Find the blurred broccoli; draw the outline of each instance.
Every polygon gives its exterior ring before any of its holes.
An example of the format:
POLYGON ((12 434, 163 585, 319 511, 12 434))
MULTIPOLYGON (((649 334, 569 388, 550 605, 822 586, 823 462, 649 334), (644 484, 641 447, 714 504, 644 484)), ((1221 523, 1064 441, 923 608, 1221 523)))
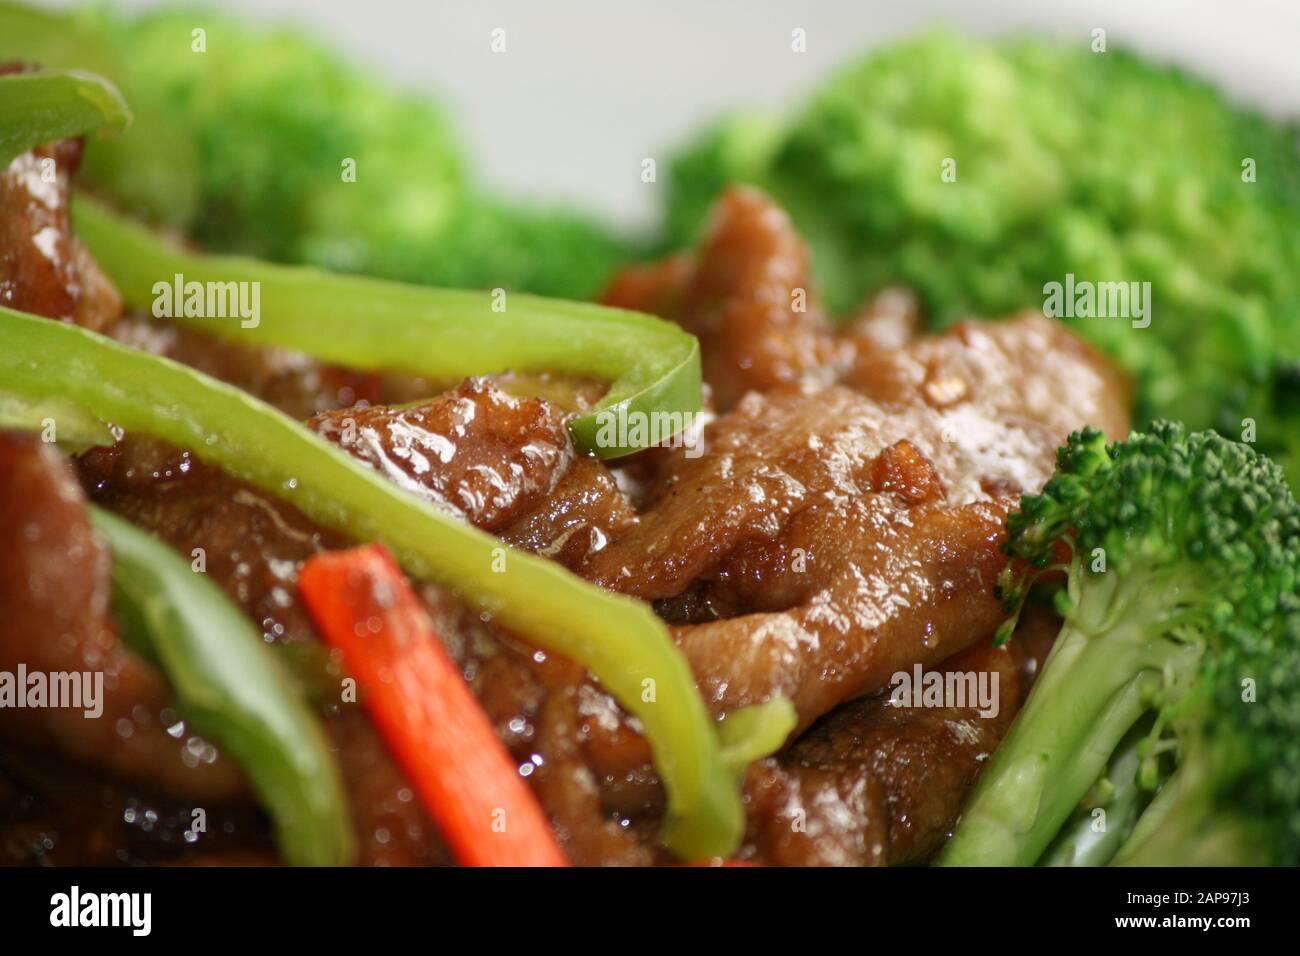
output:
POLYGON ((1295 130, 1234 106, 1199 80, 1123 52, 1092 53, 1088 46, 1032 39, 989 44, 941 32, 905 42, 856 62, 830 79, 797 114, 787 119, 749 115, 723 120, 678 156, 672 169, 667 225, 673 245, 692 242, 719 187, 732 180, 757 184, 788 208, 810 243, 820 291, 842 313, 882 287, 901 282, 916 287, 938 326, 970 314, 995 316, 1044 301, 1044 284, 1072 273, 1081 281, 1151 281, 1152 323, 1146 330, 1116 318, 1066 320, 1119 361, 1139 382, 1139 421, 1165 416, 1241 437, 1244 418, 1254 419, 1258 447, 1283 457, 1293 483, 1300 487, 1300 417, 1275 405, 1275 398, 1295 392, 1287 371, 1300 356, 1300 161, 1295 130), (955 159, 955 182, 941 180, 942 163, 955 159))
POLYGON ((442 107, 427 96, 398 92, 296 30, 248 26, 210 9, 174 9, 127 16, 94 5, 62 16, 0 2, 0 56, 44 61, 45 65, 94 68, 117 82, 137 116, 134 128, 118 140, 87 151, 84 180, 133 212, 176 229, 209 248, 429 284, 510 288, 583 299, 593 293, 627 254, 623 241, 580 214, 508 203, 490 196, 471 174, 442 107), (205 53, 192 51, 192 30, 204 29, 205 53), (345 160, 355 161, 355 181, 345 181, 345 160))

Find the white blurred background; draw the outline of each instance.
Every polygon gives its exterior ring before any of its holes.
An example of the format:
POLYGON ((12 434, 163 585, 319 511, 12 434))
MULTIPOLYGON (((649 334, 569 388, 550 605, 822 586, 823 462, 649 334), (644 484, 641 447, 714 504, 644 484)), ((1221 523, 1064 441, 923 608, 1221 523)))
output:
MULTIPOLYGON (((732 107, 778 107, 796 100, 841 60, 929 24, 946 23, 976 36, 1038 31, 1089 43, 1092 28, 1105 27, 1109 45, 1134 47, 1160 60, 1179 63, 1213 79, 1235 97, 1278 115, 1300 117, 1300 0, 941 0, 440 0, 220 0, 216 7, 258 20, 298 24, 403 85, 435 92, 453 114, 484 179, 514 196, 573 201, 631 226, 650 222, 657 206, 652 189, 639 181, 642 157, 661 157, 699 125, 732 107), (807 53, 791 53, 791 31, 798 26, 807 32, 807 53), (504 28, 508 53, 494 55, 490 49, 492 30, 504 28)), ((117 0, 123 8, 156 6, 161 0, 117 0)))

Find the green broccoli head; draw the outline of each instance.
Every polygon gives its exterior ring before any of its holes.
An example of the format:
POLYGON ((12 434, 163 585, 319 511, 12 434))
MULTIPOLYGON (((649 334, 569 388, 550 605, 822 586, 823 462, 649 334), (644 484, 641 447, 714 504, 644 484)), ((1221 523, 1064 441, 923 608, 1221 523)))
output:
POLYGON ((1096 430, 1077 432, 1059 452, 1057 471, 1040 495, 1028 495, 1007 521, 1009 563, 1000 584, 1009 608, 1018 608, 1030 585, 1052 571, 1065 570, 1064 628, 1024 708, 981 778, 942 860, 949 864, 1030 864, 1043 859, 1080 863, 1056 843, 1079 813, 1123 804, 1139 812, 1116 815, 1103 858, 1090 851, 1086 862, 1300 863, 1300 510, 1279 467, 1247 445, 1159 421, 1149 430, 1108 446, 1096 430), (1132 754, 1128 779, 1116 779, 1115 770, 1132 754))

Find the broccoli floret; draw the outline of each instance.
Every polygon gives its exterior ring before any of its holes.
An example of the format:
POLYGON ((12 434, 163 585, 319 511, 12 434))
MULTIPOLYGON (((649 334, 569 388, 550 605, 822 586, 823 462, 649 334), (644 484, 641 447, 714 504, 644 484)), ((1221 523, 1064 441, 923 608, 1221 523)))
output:
MULTIPOLYGON (((1151 729, 1136 743, 1136 781, 1148 794, 1130 832, 1112 835, 1115 864, 1300 864, 1300 511, 1278 466, 1249 447, 1208 431, 1189 434, 1181 425, 1160 422, 1109 447, 1096 429, 1075 433, 1058 455, 1058 470, 1040 495, 1027 495, 1007 521, 1009 565, 999 582, 1010 610, 1019 606, 1030 583, 1064 568, 1064 627, 1024 707, 977 784, 941 861, 950 865, 1026 865, 1038 862, 1087 795, 1110 792, 1133 728, 1148 720, 1151 729)), ((1125 827, 1125 812, 1104 823, 1125 827)))
POLYGON ((49 66, 91 68, 113 79, 132 107, 136 122, 125 135, 87 150, 82 180, 137 216, 177 229, 207 248, 433 285, 511 289, 578 298, 590 297, 629 254, 623 239, 580 213, 509 203, 496 198, 472 174, 446 109, 432 97, 396 91, 296 29, 249 26, 211 9, 183 7, 126 15, 96 5, 64 15, 37 12, 0 2, 0 54, 42 59, 49 66), (204 53, 194 52, 192 30, 204 29, 204 53))
MULTIPOLYGON (((989 43, 939 31, 875 52, 833 76, 784 122, 767 121, 778 132, 757 151, 738 149, 731 121, 725 121, 684 151, 671 180, 667 218, 673 244, 691 241, 716 194, 702 186, 737 180, 759 185, 785 206, 808 237, 819 290, 835 311, 844 312, 889 284, 915 286, 937 327, 970 315, 997 316, 1045 303, 1044 285, 1072 273, 1080 280, 1151 282, 1151 327, 1136 330, 1123 319, 1065 319, 1138 379, 1138 422, 1171 417, 1198 429, 1255 419, 1259 447, 1281 457, 1287 450, 1287 424, 1265 400, 1273 361, 1300 358, 1300 164, 1296 130, 1230 104, 1212 87, 1180 71, 1156 65, 1121 50, 1092 53, 1086 35, 1073 43, 1033 39, 989 43), (955 161, 953 182, 941 176, 946 159, 955 161)), ((1300 488, 1300 456, 1281 459, 1300 488)))

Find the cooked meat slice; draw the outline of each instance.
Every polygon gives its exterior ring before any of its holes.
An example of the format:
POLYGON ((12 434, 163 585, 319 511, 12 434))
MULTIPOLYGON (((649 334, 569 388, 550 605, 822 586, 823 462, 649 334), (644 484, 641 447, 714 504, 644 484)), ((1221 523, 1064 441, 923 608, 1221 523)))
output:
POLYGON ((315 641, 315 631, 296 598, 297 573, 305 559, 324 549, 346 547, 347 541, 306 520, 298 512, 202 463, 190 453, 156 440, 129 436, 111 447, 91 449, 77 461, 81 479, 93 501, 161 537, 189 559, 201 562, 205 570, 262 629, 266 640, 284 642, 315 641))
MULTIPOLYGON (((876 491, 882 493, 877 504, 897 512, 925 502, 936 492, 947 506, 955 507, 1042 486, 1053 467, 1055 440, 1032 423, 1003 424, 983 418, 973 408, 940 412, 924 407, 879 405, 845 388, 834 386, 818 392, 781 391, 751 395, 705 430, 706 454, 692 459, 679 449, 664 463, 640 524, 593 558, 584 575, 612 589, 651 600, 675 596, 698 578, 736 577, 725 566, 739 553, 748 564, 755 560, 755 549, 781 541, 794 517, 814 506, 844 508, 876 491), (902 487, 920 481, 920 489, 902 487)), ((807 577, 790 577, 788 584, 803 593, 836 569, 813 552, 804 552, 807 577)), ((844 520, 862 520, 873 516, 864 512, 844 520)), ((767 580, 758 592, 775 585, 767 580)))
POLYGON ((681 313, 683 295, 696 270, 694 255, 686 254, 675 254, 653 262, 628 266, 618 271, 598 300, 610 306, 644 312, 665 318, 674 319, 681 313))
POLYGON ((1021 704, 1021 652, 1016 644, 999 649, 984 641, 941 664, 936 673, 964 677, 967 692, 970 680, 983 681, 985 692, 997 688, 996 714, 982 714, 978 694, 971 693, 960 707, 952 700, 938 707, 893 706, 890 690, 844 705, 816 725, 777 759, 763 761, 751 768, 745 786, 751 821, 745 852, 769 863, 789 865, 871 865, 923 863, 941 847, 982 767, 1004 735, 1021 704))
POLYGON ((547 400, 512 396, 486 379, 469 379, 453 391, 414 406, 351 408, 316 415, 308 425, 402 487, 518 547, 536 551, 572 566, 602 549, 636 519, 608 471, 596 461, 580 455, 574 447, 562 413, 547 400))
POLYGON ((0 306, 71 322, 100 332, 112 324, 121 312, 120 298, 71 231, 68 205, 70 177, 80 163, 82 148, 80 139, 70 139, 19 154, 0 173, 0 306))
POLYGON ((1003 323, 964 323, 941 335, 917 337, 914 303, 905 295, 890 292, 878 298, 840 338, 856 358, 842 369, 844 382, 817 390, 781 388, 747 396, 705 430, 705 456, 693 460, 680 453, 660 459, 652 471, 640 522, 581 571, 606 587, 655 601, 660 615, 680 626, 676 633, 713 705, 721 712, 780 692, 794 696, 803 726, 840 701, 873 690, 897 662, 934 663, 978 638, 999 613, 989 591, 1000 562, 997 529, 1020 493, 1039 489, 1053 471, 1055 449, 1071 430, 1093 422, 1117 437, 1127 431, 1127 387, 1121 376, 1070 332, 1038 315, 1003 323))
POLYGON ((170 705, 166 685, 159 672, 121 647, 109 615, 111 557, 94 532, 71 468, 51 447, 31 436, 0 433, 0 605, 0 670, 16 678, 21 666, 29 675, 92 674, 92 680, 102 679, 102 714, 87 718, 84 708, 0 708, 0 737, 31 747, 45 747, 72 760, 182 796, 217 800, 244 793, 245 785, 240 772, 205 741, 189 732, 170 705))
POLYGON ((575 458, 559 479, 554 489, 535 506, 499 532, 501 538, 515 547, 538 554, 571 568, 578 568, 635 524, 636 514, 607 468, 597 460, 585 456, 575 458))
POLYGON ((1129 429, 1130 384, 1114 366, 1064 326, 1034 311, 1002 322, 961 322, 943 334, 914 337, 900 347, 896 335, 887 335, 879 314, 853 328, 848 335, 855 345, 855 361, 841 381, 880 402, 922 403, 940 411, 971 405, 993 420, 1030 420, 1045 426, 1061 445, 1068 434, 1086 424, 1098 427, 1113 439, 1123 438, 1129 429))
POLYGON ((888 801, 880 783, 872 774, 802 766, 791 772, 772 758, 750 766, 744 785, 749 832, 737 857, 779 866, 882 866, 888 863, 888 801))
POLYGON ((903 288, 891 288, 883 291, 868 301, 862 309, 849 319, 841 334, 849 341, 854 355, 886 353, 904 348, 920 333, 922 324, 919 303, 914 293, 903 288))
POLYGON ((496 531, 545 499, 575 455, 562 417, 545 401, 512 397, 481 379, 469 379, 454 392, 409 408, 348 408, 320 414, 308 422, 309 427, 374 468, 397 485, 489 531, 496 531))
MULTIPOLYGON (((802 557, 787 549, 765 558, 759 552, 779 543, 796 517, 808 510, 843 509, 862 498, 876 496, 876 505, 895 512, 937 502, 953 507, 991 501, 1007 492, 1040 486, 1052 472, 1054 441, 1041 430, 1028 423, 1000 424, 967 412, 951 415, 916 406, 884 407, 838 385, 817 393, 783 392, 752 394, 706 430, 707 454, 693 460, 679 450, 662 469, 640 524, 592 559, 586 575, 609 588, 647 598, 672 597, 698 578, 724 579, 740 588, 738 570, 730 563, 802 557)), ((767 588, 784 587, 780 595, 807 593, 834 568, 806 549, 801 570, 789 570, 783 585, 768 580, 749 592, 769 605, 794 599, 774 596, 767 588)), ((854 533, 853 521, 869 516, 843 514, 845 533, 854 533)))
POLYGON ((720 713, 783 693, 794 699, 802 728, 843 700, 876 690, 898 666, 937 663, 993 630, 1003 615, 991 589, 1005 558, 999 550, 1005 513, 1019 490, 1039 487, 1051 472, 1055 442, 1030 423, 1005 425, 982 418, 972 408, 943 413, 923 406, 882 406, 838 385, 815 393, 783 392, 750 395, 707 430, 708 454, 695 460, 676 454, 663 471, 655 499, 637 526, 592 559, 584 573, 607 587, 648 599, 680 599, 695 609, 669 615, 697 622, 674 629, 708 700, 720 713))
POLYGON ((994 631, 1004 615, 992 589, 1005 560, 999 549, 1008 500, 909 511, 883 506, 879 495, 818 514, 794 541, 807 546, 809 567, 827 565, 832 570, 817 575, 820 586, 792 610, 751 614, 674 628, 674 635, 688 659, 709 704, 720 714, 782 694, 792 699, 801 729, 840 703, 883 687, 892 673, 915 663, 931 666, 994 631))
POLYGON ((718 202, 710 232, 696 256, 689 276, 679 257, 657 267, 642 267, 616 278, 604 297, 606 303, 654 312, 676 320, 700 340, 705 381, 711 384, 717 408, 727 410, 749 389, 763 390, 811 379, 825 380, 836 356, 845 350, 830 334, 829 323, 811 295, 806 249, 786 215, 758 190, 739 187, 729 190, 718 202))
POLYGON ((705 382, 713 388, 719 410, 730 408, 747 389, 769 390, 786 384, 838 381, 884 403, 921 403, 942 411, 970 405, 992 420, 1031 420, 1045 426, 1061 444, 1069 433, 1089 423, 1117 439, 1127 434, 1131 384, 1117 369, 1061 324, 1031 312, 1004 322, 963 322, 943 334, 918 336, 919 320, 915 298, 900 290, 885 290, 841 331, 833 330, 810 296, 805 248, 784 214, 760 193, 751 189, 732 189, 718 201, 712 230, 697 253, 630 268, 618 275, 602 297, 609 304, 648 311, 676 320, 700 338, 705 382))

